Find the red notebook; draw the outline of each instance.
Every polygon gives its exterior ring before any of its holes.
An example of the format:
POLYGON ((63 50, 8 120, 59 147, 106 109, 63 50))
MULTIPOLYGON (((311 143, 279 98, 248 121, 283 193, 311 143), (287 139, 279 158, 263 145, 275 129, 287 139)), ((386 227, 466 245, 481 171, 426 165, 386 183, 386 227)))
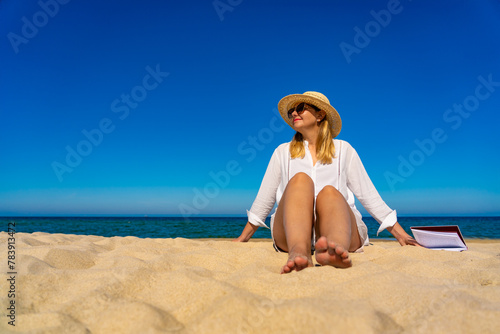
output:
POLYGON ((439 250, 462 251, 467 250, 468 248, 458 226, 454 225, 448 226, 421 226, 411 227, 414 237, 418 243, 427 248, 439 250))

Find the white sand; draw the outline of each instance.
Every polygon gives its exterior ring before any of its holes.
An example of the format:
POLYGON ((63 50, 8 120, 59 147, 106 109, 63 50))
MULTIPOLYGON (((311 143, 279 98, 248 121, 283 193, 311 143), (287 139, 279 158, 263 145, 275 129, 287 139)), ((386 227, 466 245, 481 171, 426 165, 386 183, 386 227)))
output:
MULTIPOLYGON (((354 266, 348 269, 337 269, 330 267, 316 267, 285 275, 278 274, 288 255, 275 252, 270 241, 239 243, 224 240, 158 239, 142 239, 134 237, 106 237, 39 233, 17 233, 16 238, 16 327, 9 326, 3 311, 0 323, 0 333, 285 333, 498 333, 500 329, 500 241, 485 242, 468 240, 469 250, 464 252, 435 251, 413 247, 401 247, 394 241, 376 241, 361 254, 351 254, 354 266)), ((0 285, 0 305, 5 311, 9 301, 7 294, 9 287, 4 269, 0 285)), ((0 234, 0 258, 6 265, 7 253, 7 232, 0 234)))

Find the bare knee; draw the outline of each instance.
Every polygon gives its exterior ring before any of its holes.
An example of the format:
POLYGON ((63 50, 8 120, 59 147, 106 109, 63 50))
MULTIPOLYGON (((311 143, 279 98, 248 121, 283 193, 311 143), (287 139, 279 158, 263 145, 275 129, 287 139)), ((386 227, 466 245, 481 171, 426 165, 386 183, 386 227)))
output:
POLYGON ((334 201, 340 200, 345 201, 345 199, 343 195, 334 187, 330 185, 327 185, 320 191, 317 197, 317 202, 323 201, 325 200, 329 202, 334 201))
POLYGON ((314 186, 314 183, 310 177, 310 176, 303 172, 300 172, 296 174, 290 179, 289 184, 298 184, 314 186))

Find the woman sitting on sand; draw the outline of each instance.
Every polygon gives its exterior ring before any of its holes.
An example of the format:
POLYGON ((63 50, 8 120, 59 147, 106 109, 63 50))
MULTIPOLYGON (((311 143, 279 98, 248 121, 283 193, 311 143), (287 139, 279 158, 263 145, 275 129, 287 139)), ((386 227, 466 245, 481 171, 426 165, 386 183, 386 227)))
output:
POLYGON ((389 208, 381 198, 368 176, 356 152, 349 143, 334 138, 339 134, 342 124, 338 113, 323 94, 315 92, 285 96, 278 104, 278 109, 285 122, 293 128, 296 132, 292 141, 281 145, 274 151, 256 198, 248 214, 248 222, 240 235, 235 241, 247 242, 259 226, 266 227, 265 220, 276 203, 278 207, 271 217, 271 233, 275 250, 289 253, 287 262, 282 268, 281 273, 288 273, 294 270, 298 271, 313 265, 311 257, 315 250, 316 261, 320 264, 343 268, 353 266, 348 252, 360 252, 368 242, 367 228, 354 204, 353 193, 367 210, 381 225, 378 232, 386 228, 403 245, 419 245, 397 222, 396 211, 389 208))

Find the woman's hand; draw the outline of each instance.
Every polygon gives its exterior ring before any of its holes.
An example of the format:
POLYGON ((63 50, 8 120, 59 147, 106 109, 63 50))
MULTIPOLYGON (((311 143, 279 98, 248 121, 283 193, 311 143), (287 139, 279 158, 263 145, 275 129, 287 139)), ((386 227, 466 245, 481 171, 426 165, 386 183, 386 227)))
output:
POLYGON ((247 242, 252 236, 258 228, 259 227, 252 224, 249 222, 247 222, 247 223, 243 230, 241 234, 238 238, 234 239, 233 242, 247 242))
POLYGON ((397 239, 401 246, 410 245, 414 246, 423 247, 422 245, 421 245, 402 228, 400 224, 396 222, 397 223, 393 226, 386 229, 397 239))
POLYGON ((398 240, 401 246, 410 245, 414 246, 423 247, 423 246, 418 243, 414 238, 407 234, 406 236, 399 239, 398 240))

